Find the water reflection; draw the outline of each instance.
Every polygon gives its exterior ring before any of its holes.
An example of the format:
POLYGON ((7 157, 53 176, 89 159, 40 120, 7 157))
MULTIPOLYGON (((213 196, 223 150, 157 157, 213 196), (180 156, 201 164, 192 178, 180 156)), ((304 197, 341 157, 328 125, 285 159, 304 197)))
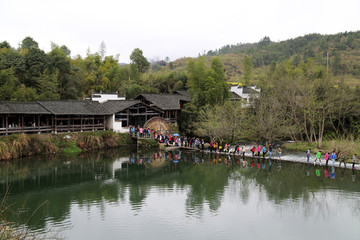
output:
MULTIPOLYGON (((108 150, 106 151, 80 155, 75 157, 63 156, 39 157, 26 159, 19 161, 1 163, 0 178, 0 188, 2 195, 10 188, 10 194, 6 200, 10 206, 7 220, 25 224, 33 229, 45 229, 51 223, 67 223, 75 206, 81 210, 90 213, 95 205, 99 210, 103 219, 106 215, 106 206, 110 205, 119 206, 129 206, 133 215, 141 214, 150 200, 157 194, 164 196, 171 194, 184 196, 183 204, 185 216, 201 218, 209 213, 215 215, 219 214, 230 202, 251 208, 253 201, 256 201, 256 209, 264 207, 265 203, 273 203, 279 211, 285 206, 290 206, 294 209, 301 209, 301 215, 307 217, 317 214, 327 219, 330 207, 328 200, 333 198, 327 188, 342 193, 335 195, 342 201, 343 193, 350 193, 358 198, 360 190, 356 180, 356 170, 336 169, 339 175, 335 179, 335 168, 321 167, 319 171, 321 176, 316 176, 316 168, 308 164, 276 161, 272 164, 269 160, 261 158, 254 159, 245 157, 191 152, 145 152, 137 153, 130 151, 108 150), (326 177, 325 170, 331 173, 330 178, 326 177)), ((359 216, 359 207, 353 204, 353 213, 359 216)))

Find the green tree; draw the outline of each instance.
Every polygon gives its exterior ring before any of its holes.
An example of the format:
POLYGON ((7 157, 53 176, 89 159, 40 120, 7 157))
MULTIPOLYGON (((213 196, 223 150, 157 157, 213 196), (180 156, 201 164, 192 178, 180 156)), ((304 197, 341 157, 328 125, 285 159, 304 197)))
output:
POLYGON ((63 48, 57 46, 48 54, 49 64, 49 74, 57 74, 57 83, 58 87, 56 92, 59 94, 61 99, 76 99, 78 95, 79 89, 79 84, 71 75, 71 60, 66 54, 63 48))
POLYGON ((38 44, 34 39, 30 37, 25 37, 27 38, 23 39, 21 46, 23 48, 29 49, 34 48, 38 48, 38 44))
POLYGON ((24 57, 25 59, 26 73, 25 78, 23 82, 27 87, 35 87, 37 83, 37 78, 43 73, 46 68, 47 70, 49 60, 45 52, 37 48, 33 47, 28 50, 24 57))
POLYGON ((196 127, 196 123, 198 120, 198 108, 191 102, 185 105, 182 109, 179 116, 178 120, 178 124, 180 132, 188 136, 195 136, 196 127))
POLYGON ((251 58, 252 57, 246 56, 243 61, 243 65, 244 79, 244 83, 245 85, 249 85, 250 83, 252 71, 253 66, 251 58))
POLYGON ((10 101, 14 92, 16 88, 16 78, 14 74, 14 70, 10 68, 11 69, 0 70, 0 100, 3 101, 10 101))
POLYGON ((0 43, 0 49, 3 48, 9 48, 7 49, 11 48, 10 44, 6 41, 4 41, 0 43))
POLYGON ((343 71, 343 66, 341 60, 341 59, 338 53, 336 52, 334 56, 334 59, 332 63, 332 70, 334 71, 332 71, 335 76, 338 75, 340 75, 343 71))
POLYGON ((217 58, 213 58, 211 64, 211 68, 206 67, 205 58, 201 56, 197 61, 189 60, 187 65, 188 77, 188 81, 187 85, 192 99, 193 104, 198 107, 204 106, 208 104, 212 106, 222 104, 224 103, 228 96, 228 88, 225 81, 225 74, 224 67, 221 61, 217 58))
POLYGON ((38 99, 41 100, 51 100, 60 99, 59 89, 58 82, 58 73, 57 71, 51 74, 48 70, 45 70, 43 74, 38 78, 37 83, 37 91, 39 95, 38 99))
POLYGON ((130 59, 134 65, 135 63, 137 67, 139 72, 142 73, 146 72, 149 68, 150 64, 147 60, 143 55, 143 51, 138 48, 135 48, 132 52, 130 56, 130 59))
POLYGON ((23 84, 21 84, 12 95, 11 101, 26 101, 24 102, 30 101, 34 101, 38 100, 38 95, 35 88, 29 87, 27 87, 23 84))
POLYGON ((144 91, 143 87, 137 84, 130 84, 129 86, 128 84, 125 90, 126 98, 128 99, 132 99, 139 95, 140 94, 144 92, 144 91))

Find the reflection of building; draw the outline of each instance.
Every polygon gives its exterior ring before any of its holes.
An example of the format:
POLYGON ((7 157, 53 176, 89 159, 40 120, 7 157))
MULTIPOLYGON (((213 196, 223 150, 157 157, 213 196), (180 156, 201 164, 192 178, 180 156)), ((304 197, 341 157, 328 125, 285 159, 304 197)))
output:
POLYGON ((110 171, 112 178, 115 178, 115 173, 117 170, 121 170, 122 168, 122 164, 124 163, 128 163, 129 161, 129 157, 120 157, 116 159, 112 164, 108 164, 108 170, 110 171))
POLYGON ((246 86, 240 87, 236 85, 237 86, 231 86, 230 93, 231 94, 230 97, 231 100, 236 101, 242 100, 244 103, 243 107, 244 106, 248 106, 252 103, 255 98, 257 98, 260 93, 260 89, 255 86, 246 86))

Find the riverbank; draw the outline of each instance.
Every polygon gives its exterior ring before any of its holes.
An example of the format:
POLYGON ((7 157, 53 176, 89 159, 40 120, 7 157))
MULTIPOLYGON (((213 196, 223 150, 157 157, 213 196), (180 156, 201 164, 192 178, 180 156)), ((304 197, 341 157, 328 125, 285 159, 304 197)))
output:
POLYGON ((347 138, 349 139, 345 139, 329 140, 323 141, 322 147, 318 148, 315 144, 312 144, 312 145, 307 142, 298 142, 284 143, 282 146, 287 149, 292 150, 303 151, 304 153, 307 149, 311 148, 312 152, 316 152, 320 150, 324 153, 327 152, 331 153, 334 149, 337 152, 342 152, 346 153, 347 156, 350 157, 355 153, 359 155, 360 153, 360 141, 352 138, 347 138))
POLYGON ((144 139, 136 143, 136 139, 131 138, 129 134, 123 133, 116 133, 112 131, 96 131, 92 132, 83 132, 54 134, 35 134, 31 135, 23 134, 15 134, 13 135, 0 137, 0 160, 5 160, 39 154, 53 154, 58 153, 73 154, 100 149, 120 147, 125 147, 138 144, 137 146, 148 148, 157 147, 157 143, 151 139, 144 139))

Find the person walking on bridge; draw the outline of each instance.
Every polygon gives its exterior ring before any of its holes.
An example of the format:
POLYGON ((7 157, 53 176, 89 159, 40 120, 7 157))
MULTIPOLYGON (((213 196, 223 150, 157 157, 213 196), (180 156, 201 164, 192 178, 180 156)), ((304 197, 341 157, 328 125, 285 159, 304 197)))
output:
POLYGON ((341 161, 340 159, 339 168, 343 162, 346 169, 346 154, 343 152, 342 151, 340 155, 341 157, 341 161))
POLYGON ((245 155, 245 153, 247 149, 246 146, 246 144, 244 144, 242 148, 242 152, 243 158, 245 155))
POLYGON ((314 167, 318 159, 319 161, 320 167, 321 165, 321 151, 318 151, 316 155, 316 157, 314 161, 314 167))
POLYGON ((309 148, 306 152, 307 159, 307 163, 309 163, 310 155, 311 153, 311 149, 309 148))
POLYGON ((331 155, 330 157, 332 161, 332 167, 334 167, 335 161, 337 156, 336 155, 335 150, 334 150, 331 155))

